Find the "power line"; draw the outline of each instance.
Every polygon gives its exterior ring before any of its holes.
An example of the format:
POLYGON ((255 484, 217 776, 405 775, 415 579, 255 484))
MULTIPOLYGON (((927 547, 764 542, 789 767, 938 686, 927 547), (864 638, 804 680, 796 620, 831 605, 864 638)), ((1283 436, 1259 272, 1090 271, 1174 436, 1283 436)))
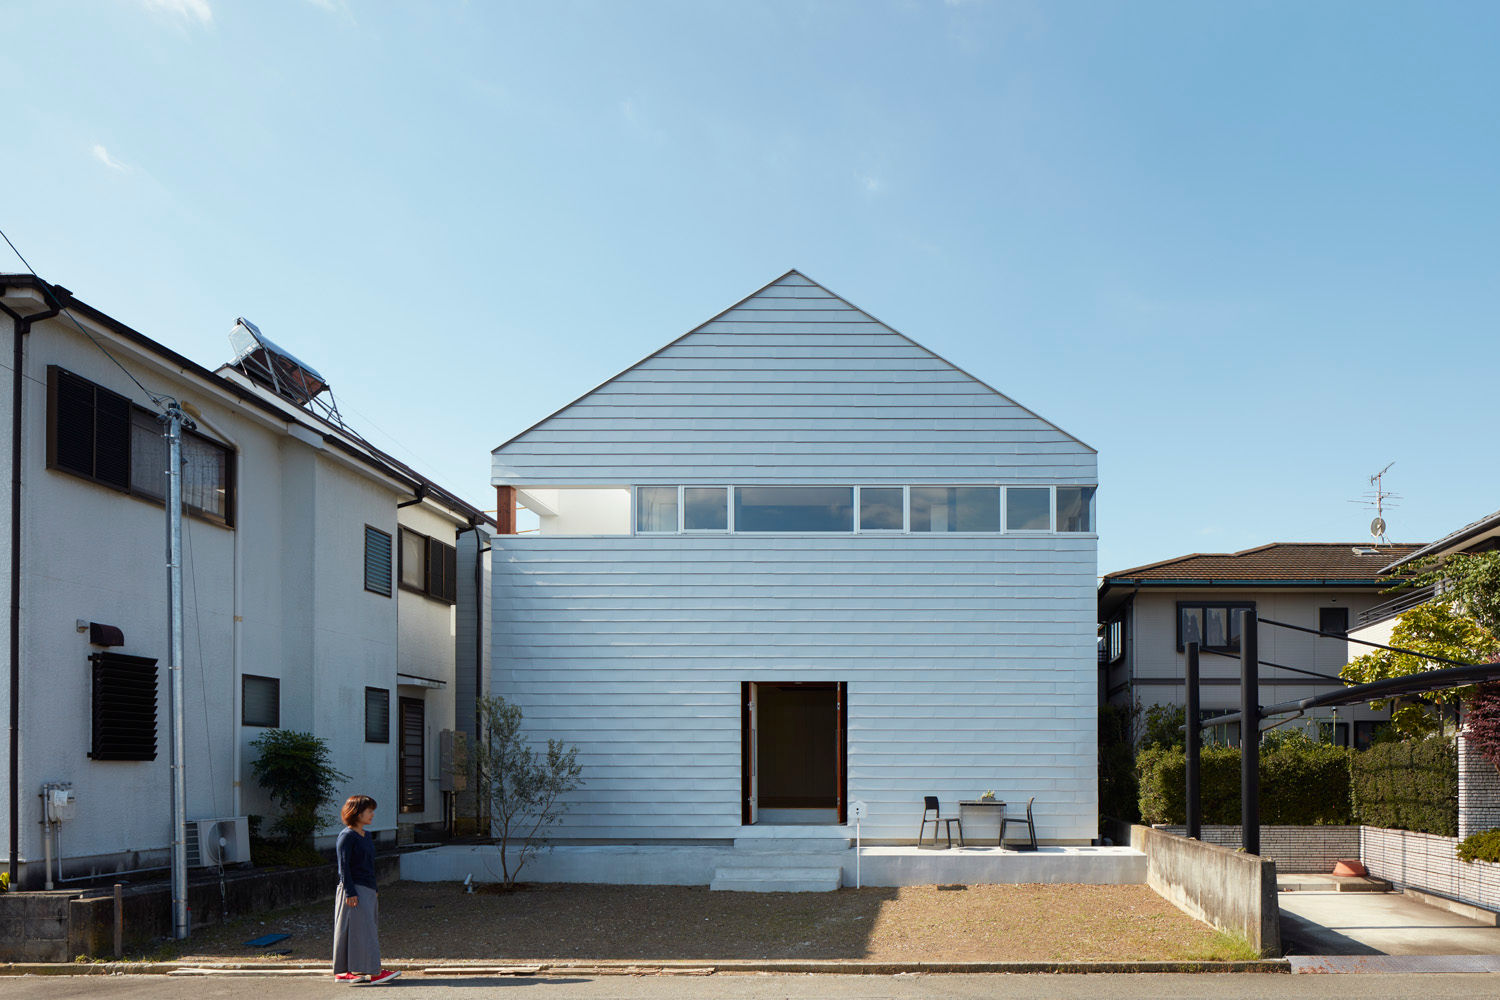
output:
POLYGON ((5 233, 0 229, 0 235, 26 268, 27 272, 41 283, 43 293, 59 311, 71 321, 73 325, 118 367, 150 398, 153 404, 160 408, 165 409, 164 401, 178 402, 175 397, 154 392, 148 388, 94 336, 86 330, 80 322, 52 292, 50 283, 40 277, 30 263, 5 233))

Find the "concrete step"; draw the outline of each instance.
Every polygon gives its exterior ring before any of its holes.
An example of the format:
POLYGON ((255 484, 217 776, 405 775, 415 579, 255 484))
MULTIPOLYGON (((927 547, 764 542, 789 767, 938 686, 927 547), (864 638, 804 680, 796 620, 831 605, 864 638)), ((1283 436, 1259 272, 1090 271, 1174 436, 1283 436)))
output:
POLYGON ((847 837, 781 838, 739 837, 734 840, 735 852, 758 853, 781 855, 799 855, 825 853, 839 853, 850 850, 853 840, 847 837))
POLYGON ((841 885, 842 869, 837 867, 782 868, 778 867, 718 867, 709 888, 716 891, 769 892, 824 892, 837 890, 841 885))

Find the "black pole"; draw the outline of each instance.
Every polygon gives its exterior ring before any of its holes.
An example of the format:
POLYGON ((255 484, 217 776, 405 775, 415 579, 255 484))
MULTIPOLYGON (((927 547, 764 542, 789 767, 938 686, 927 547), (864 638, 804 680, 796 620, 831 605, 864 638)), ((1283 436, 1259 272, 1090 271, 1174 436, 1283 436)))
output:
POLYGON ((1259 794, 1259 727, 1260 715, 1258 701, 1258 644, 1257 623, 1254 610, 1241 611, 1241 737, 1242 767, 1241 779, 1242 819, 1242 846, 1247 854, 1258 855, 1260 847, 1259 794))
POLYGON ((1187 643, 1185 720, 1186 724, 1185 768, 1186 778, 1186 837, 1201 840, 1201 814, 1200 753, 1201 735, 1199 719, 1199 689, 1200 647, 1197 641, 1187 643))

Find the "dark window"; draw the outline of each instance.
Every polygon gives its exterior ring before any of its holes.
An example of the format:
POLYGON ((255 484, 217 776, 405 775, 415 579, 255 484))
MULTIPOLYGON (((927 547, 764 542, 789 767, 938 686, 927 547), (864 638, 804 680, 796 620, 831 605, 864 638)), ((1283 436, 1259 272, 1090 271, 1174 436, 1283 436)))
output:
POLYGON ((1389 721, 1379 720, 1373 721, 1355 721, 1354 726, 1354 749, 1359 750, 1368 749, 1373 743, 1377 741, 1390 726, 1389 721))
POLYGON ((425 803, 424 760, 424 742, 425 732, 424 703, 420 699, 403 698, 399 700, 400 716, 399 771, 399 812, 421 812, 425 803))
POLYGON ((723 487, 684 487, 684 529, 690 531, 700 530, 709 531, 722 531, 727 529, 727 489, 723 487))
POLYGON ((279 726, 279 679, 246 674, 242 676, 242 725, 249 726, 275 728, 279 726))
POLYGON ((1061 532, 1088 532, 1093 530, 1092 511, 1096 487, 1081 487, 1059 486, 1056 490, 1056 531, 1061 532))
POLYGON ((150 761, 156 759, 157 660, 112 653, 95 653, 89 657, 92 665, 92 745, 88 756, 95 760, 126 761, 150 761))
POLYGON ((1334 633, 1340 635, 1347 634, 1349 623, 1349 609, 1342 607, 1337 608, 1319 608, 1319 630, 1326 633, 1334 633))
POLYGON ((401 588, 421 593, 450 604, 456 603, 456 547, 402 527, 400 531, 400 558, 399 575, 401 588))
POLYGON ((757 487, 736 487, 734 524, 736 532, 853 532, 853 487, 757 487))
POLYGON ((367 525, 365 529, 365 553, 364 586, 367 591, 389 597, 391 593, 392 574, 391 559, 391 535, 383 531, 367 525))
POLYGON ((1240 647, 1240 610, 1254 611, 1256 605, 1246 602, 1178 602, 1177 650, 1184 651, 1188 642, 1197 641, 1203 649, 1238 652, 1240 647))
MULTIPOLYGON (((163 503, 167 493, 168 445, 161 422, 150 412, 134 406, 128 399, 54 365, 49 368, 48 465, 141 497, 163 503)), ((229 525, 233 523, 234 466, 231 449, 196 432, 184 430, 182 437, 182 500, 186 512, 229 525)))
POLYGON ((862 487, 859 492, 860 504, 860 531, 902 531, 904 526, 903 493, 902 487, 862 487))
POLYGON ((367 687, 365 691, 365 741, 375 743, 388 743, 390 732, 390 692, 386 689, 367 687))

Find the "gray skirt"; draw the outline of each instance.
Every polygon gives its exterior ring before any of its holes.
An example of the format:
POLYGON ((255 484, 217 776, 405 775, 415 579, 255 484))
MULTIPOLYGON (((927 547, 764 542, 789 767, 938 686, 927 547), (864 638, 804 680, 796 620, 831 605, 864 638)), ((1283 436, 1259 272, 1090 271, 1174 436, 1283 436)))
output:
POLYGON ((365 886, 355 886, 358 906, 348 907, 344 888, 341 882, 336 889, 335 905, 333 956, 333 973, 338 974, 348 972, 374 975, 382 970, 378 933, 378 894, 376 890, 365 886))

